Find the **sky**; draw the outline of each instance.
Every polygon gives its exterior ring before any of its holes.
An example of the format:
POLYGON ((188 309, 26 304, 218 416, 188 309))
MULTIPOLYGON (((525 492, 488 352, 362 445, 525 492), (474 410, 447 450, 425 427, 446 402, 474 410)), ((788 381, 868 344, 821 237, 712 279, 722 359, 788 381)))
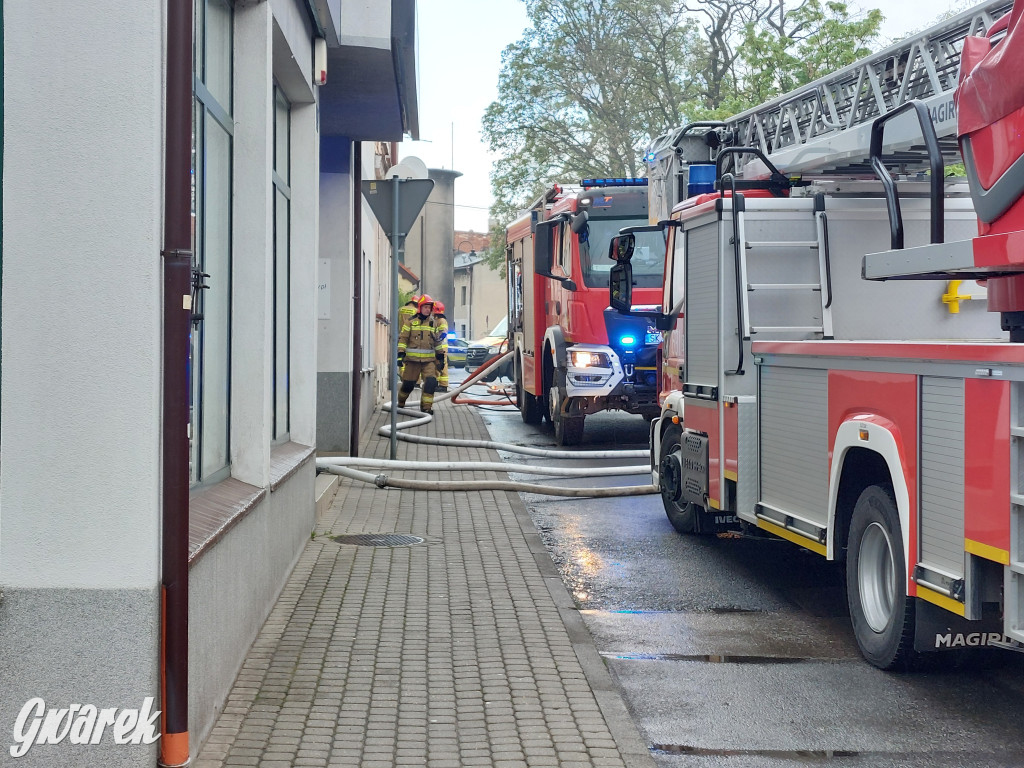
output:
MULTIPOLYGON (((481 118, 488 105, 496 99, 502 49, 519 38, 528 23, 522 0, 418 0, 418 60, 420 141, 403 141, 399 148, 399 157, 417 156, 430 168, 453 169, 464 174, 455 181, 455 229, 461 231, 487 232, 487 210, 491 200, 489 174, 492 159, 481 136, 481 118)), ((900 39, 908 33, 925 28, 945 10, 963 5, 963 0, 849 0, 850 10, 879 8, 887 18, 883 24, 880 43, 900 39)))

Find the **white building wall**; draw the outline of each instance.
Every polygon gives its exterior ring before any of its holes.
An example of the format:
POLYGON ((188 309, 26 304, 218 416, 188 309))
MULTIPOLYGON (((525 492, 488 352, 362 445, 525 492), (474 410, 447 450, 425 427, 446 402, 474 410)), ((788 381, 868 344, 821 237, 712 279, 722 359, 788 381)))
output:
MULTIPOLYGON (((10 739, 15 718, 26 700, 40 695, 50 707, 87 702, 100 707, 141 707, 144 697, 158 695, 161 288, 164 29, 162 4, 98 0, 88 3, 9 3, 5 4, 2 331, 3 363, 0 408, 0 592, 0 730, 10 739)), ((95 763, 110 766, 155 764, 156 746, 116 746, 108 742, 75 749, 37 746, 17 762, 28 767, 95 763)))
MULTIPOLYGON (((27 700, 41 696, 48 706, 139 708, 147 696, 159 700, 162 336, 162 271, 165 38, 164 4, 98 0, 88 3, 8 3, 4 10, 4 183, 0 414, 0 731, 12 736, 16 717, 27 700)), ((244 655, 282 588, 314 524, 313 463, 308 457, 282 472, 281 449, 297 456, 314 441, 316 414, 316 269, 319 217, 319 149, 316 95, 309 78, 312 33, 304 0, 234 5, 235 79, 233 158, 231 482, 244 481, 260 496, 190 563, 190 724, 193 756, 220 710, 244 655), (291 444, 271 447, 272 286, 273 238, 271 169, 275 78, 292 102, 290 381, 291 444)), ((158 745, 118 745, 106 738, 97 746, 35 745, 17 765, 155 766, 158 745)))

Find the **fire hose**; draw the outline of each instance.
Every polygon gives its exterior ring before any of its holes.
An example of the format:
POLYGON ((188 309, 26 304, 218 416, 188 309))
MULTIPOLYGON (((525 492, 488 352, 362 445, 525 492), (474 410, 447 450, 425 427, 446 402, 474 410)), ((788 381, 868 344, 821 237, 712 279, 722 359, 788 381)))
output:
MULTIPOLYGON (((316 459, 317 469, 375 485, 380 488, 390 487, 417 490, 440 491, 497 490, 556 496, 603 498, 653 494, 659 492, 658 486, 646 485, 587 488, 574 488, 507 480, 420 480, 394 477, 357 470, 356 466, 418 471, 449 471, 490 470, 577 478, 648 473, 647 465, 594 468, 544 467, 496 462, 414 462, 367 458, 333 457, 316 459)), ((486 440, 467 440, 420 436, 398 433, 397 438, 415 443, 492 449, 537 457, 571 459, 609 459, 648 458, 647 450, 605 451, 565 451, 536 448, 486 440)), ((438 395, 434 402, 450 399, 461 404, 473 404, 454 399, 479 380, 491 366, 499 364, 510 356, 510 351, 483 366, 455 390, 438 395)), ((414 417, 395 426, 399 430, 405 430, 431 422, 433 416, 408 408, 399 408, 398 413, 414 417)), ((390 425, 384 425, 377 431, 381 436, 390 437, 390 425)), ((384 404, 384 410, 390 410, 390 404, 384 404)))

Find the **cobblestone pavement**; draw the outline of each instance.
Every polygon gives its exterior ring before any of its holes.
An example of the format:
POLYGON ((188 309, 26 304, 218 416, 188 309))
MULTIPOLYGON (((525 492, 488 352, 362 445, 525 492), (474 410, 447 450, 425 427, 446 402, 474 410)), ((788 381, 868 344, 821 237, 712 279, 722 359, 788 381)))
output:
MULTIPOLYGON (((194 765, 203 768, 226 766, 329 766, 457 768, 461 766, 651 768, 653 762, 517 494, 486 491, 440 493, 385 489, 342 478, 333 506, 318 520, 318 527, 248 655, 223 711, 194 765), (425 539, 420 545, 393 547, 338 544, 331 535, 407 533, 425 539)), ((416 433, 475 439, 489 439, 477 409, 443 403, 436 406, 434 421, 416 433)), ((399 441, 397 457, 454 461, 499 460, 494 450, 416 445, 399 441)), ((389 441, 376 435, 376 427, 391 417, 379 412, 364 436, 361 455, 388 456, 389 441)), ((485 479, 483 472, 443 473, 453 479, 485 479)))

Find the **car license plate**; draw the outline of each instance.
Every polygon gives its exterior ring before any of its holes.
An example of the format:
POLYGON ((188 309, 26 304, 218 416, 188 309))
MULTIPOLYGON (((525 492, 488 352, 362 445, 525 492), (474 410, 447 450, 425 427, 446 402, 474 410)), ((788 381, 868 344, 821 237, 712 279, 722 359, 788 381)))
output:
POLYGON ((663 342, 663 337, 662 332, 656 330, 648 329, 645 340, 645 344, 657 344, 663 342))

